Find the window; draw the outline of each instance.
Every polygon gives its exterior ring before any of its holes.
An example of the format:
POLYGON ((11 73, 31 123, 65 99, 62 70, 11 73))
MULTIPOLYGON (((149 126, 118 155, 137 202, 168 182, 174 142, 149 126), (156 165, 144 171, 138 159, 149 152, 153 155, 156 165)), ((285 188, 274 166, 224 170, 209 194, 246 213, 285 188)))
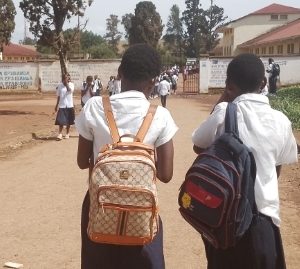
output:
POLYGON ((266 47, 263 47, 262 50, 262 54, 265 55, 266 53, 266 47))
POLYGON ((259 48, 256 48, 255 50, 255 54, 258 55, 259 55, 259 48))
POLYGON ((277 54, 283 54, 283 45, 278 45, 277 48, 277 54))
POLYGON ((271 20, 278 20, 278 15, 276 14, 272 14, 271 16, 271 20))
POLYGON ((287 20, 288 19, 288 15, 284 14, 283 14, 281 15, 280 16, 280 20, 287 20))
POLYGON ((288 44, 287 49, 287 53, 289 54, 293 54, 294 52, 294 44, 292 43, 290 44, 288 44))
POLYGON ((272 45, 270 48, 269 46, 268 53, 271 54, 269 55, 274 54, 274 48, 272 45))

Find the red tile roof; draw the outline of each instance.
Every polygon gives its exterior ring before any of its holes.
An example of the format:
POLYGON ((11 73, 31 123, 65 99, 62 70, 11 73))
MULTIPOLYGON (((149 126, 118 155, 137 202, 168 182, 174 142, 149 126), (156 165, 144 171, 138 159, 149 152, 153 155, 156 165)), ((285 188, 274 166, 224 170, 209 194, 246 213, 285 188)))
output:
POLYGON ((300 8, 295 8, 293 7, 276 4, 272 4, 268 6, 253 12, 241 17, 231 21, 221 26, 217 29, 218 31, 222 32, 222 30, 226 28, 226 26, 230 24, 250 16, 264 15, 281 14, 300 14, 300 8))
POLYGON ((276 5, 275 3, 268 6, 254 12, 249 14, 250 15, 258 15, 275 14, 298 14, 300 13, 300 9, 283 5, 277 4, 276 5))
POLYGON ((256 45, 260 45, 264 44, 273 43, 277 41, 283 41, 281 40, 291 39, 295 38, 300 37, 300 19, 298 19, 284 25, 271 30, 270 31, 259 36, 246 42, 239 45, 238 47, 240 47, 244 48, 256 45))
POLYGON ((3 50, 3 56, 8 57, 16 57, 20 56, 25 57, 36 57, 40 56, 40 53, 31 49, 25 47, 21 45, 10 43, 8 45, 4 45, 3 50))

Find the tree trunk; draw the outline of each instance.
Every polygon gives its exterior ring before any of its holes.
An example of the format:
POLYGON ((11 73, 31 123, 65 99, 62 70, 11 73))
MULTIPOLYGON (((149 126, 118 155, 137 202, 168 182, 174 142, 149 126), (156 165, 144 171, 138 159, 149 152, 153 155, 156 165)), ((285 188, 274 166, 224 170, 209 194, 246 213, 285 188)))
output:
POLYGON ((61 69, 61 75, 67 74, 68 72, 66 64, 66 59, 64 54, 61 49, 60 51, 59 49, 58 55, 59 53, 59 57, 61 69))

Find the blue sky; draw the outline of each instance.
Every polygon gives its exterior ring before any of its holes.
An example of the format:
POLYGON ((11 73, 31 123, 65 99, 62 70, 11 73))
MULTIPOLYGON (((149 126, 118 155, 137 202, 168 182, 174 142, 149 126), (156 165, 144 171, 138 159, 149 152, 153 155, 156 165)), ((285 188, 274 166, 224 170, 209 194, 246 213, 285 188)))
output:
MULTIPOLYGON (((85 18, 89 20, 86 29, 92 31, 97 34, 104 35, 106 31, 106 20, 111 13, 119 16, 119 20, 125 13, 134 13, 135 5, 141 1, 129 0, 111 0, 107 1, 99 0, 94 0, 94 4, 86 10, 85 18)), ((300 8, 300 4, 299 0, 288 0, 275 2, 271 0, 253 0, 249 1, 235 0, 214 0, 214 3, 220 7, 224 7, 224 12, 230 20, 236 19, 243 16, 274 3, 300 8)), ((154 0, 153 2, 162 18, 163 24, 166 24, 170 13, 170 8, 175 4, 179 6, 181 13, 185 8, 185 0, 175 0, 171 1, 161 0, 154 0)), ((24 38, 24 18, 22 12, 19 8, 19 1, 13 0, 14 3, 17 10, 16 23, 15 31, 12 36, 12 42, 17 43, 24 38)), ((200 2, 205 9, 210 5, 210 0, 200 0, 200 2)), ((70 25, 73 26, 77 23, 73 20, 70 25)), ((30 36, 28 29, 26 34, 30 36)), ((120 27, 120 32, 124 29, 120 27)))

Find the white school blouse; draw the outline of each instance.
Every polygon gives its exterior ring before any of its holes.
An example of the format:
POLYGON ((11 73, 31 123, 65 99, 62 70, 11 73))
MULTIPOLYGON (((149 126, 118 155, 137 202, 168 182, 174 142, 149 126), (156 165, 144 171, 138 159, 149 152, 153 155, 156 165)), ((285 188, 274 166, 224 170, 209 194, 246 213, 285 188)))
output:
MULTIPOLYGON (((139 128, 149 108, 150 104, 143 93, 138 91, 127 91, 110 97, 113 112, 119 132, 120 136, 127 134, 137 134, 139 128)), ((78 133, 87 140, 93 141, 94 160, 96 160, 98 152, 104 145, 112 142, 109 130, 103 108, 102 96, 90 98, 74 121, 78 133)), ((158 106, 153 120, 144 140, 145 143, 159 147, 172 139, 178 129, 169 111, 161 106, 158 106)))
MULTIPOLYGON (((297 146, 296 142, 289 119, 281 112, 271 108, 268 97, 260 94, 250 93, 237 97, 234 101, 237 105, 237 111, 239 134, 241 139, 250 149, 253 153, 256 161, 257 171, 255 186, 255 197, 258 209, 261 213, 271 217, 275 225, 280 226, 279 207, 279 201, 278 182, 276 170, 276 166, 286 164, 297 162, 297 146)), ((201 148, 206 148, 212 144, 214 140, 224 132, 224 120, 228 102, 223 102, 215 106, 213 113, 192 134, 192 140, 193 144, 201 148)))
POLYGON ((71 90, 72 91, 67 91, 67 90, 66 86, 62 83, 59 84, 56 89, 56 95, 60 97, 59 102, 59 108, 70 108, 74 107, 73 100, 74 84, 71 82, 69 82, 68 85, 71 90))

